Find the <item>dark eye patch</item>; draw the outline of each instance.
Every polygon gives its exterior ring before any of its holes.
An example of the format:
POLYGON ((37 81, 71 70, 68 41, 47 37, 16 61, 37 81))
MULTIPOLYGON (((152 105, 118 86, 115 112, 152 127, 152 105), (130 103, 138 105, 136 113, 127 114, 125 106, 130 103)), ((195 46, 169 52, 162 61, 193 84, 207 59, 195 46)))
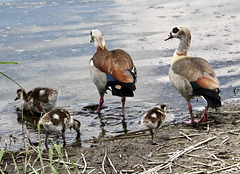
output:
POLYGON ((92 36, 92 31, 90 31, 90 35, 92 36))
POLYGON ((174 33, 176 33, 180 30, 176 27, 172 29, 173 34, 174 33))

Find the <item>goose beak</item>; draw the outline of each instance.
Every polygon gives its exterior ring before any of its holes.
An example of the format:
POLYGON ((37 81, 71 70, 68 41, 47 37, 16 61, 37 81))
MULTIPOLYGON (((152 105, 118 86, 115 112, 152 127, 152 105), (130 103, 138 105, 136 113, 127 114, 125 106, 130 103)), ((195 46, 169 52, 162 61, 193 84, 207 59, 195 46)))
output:
POLYGON ((166 41, 173 38, 172 33, 170 33, 166 39, 163 41, 166 41))
POLYGON ((90 42, 94 42, 93 41, 92 31, 90 31, 90 35, 91 37, 90 42))
POLYGON ((16 97, 14 101, 18 100, 20 98, 16 97))

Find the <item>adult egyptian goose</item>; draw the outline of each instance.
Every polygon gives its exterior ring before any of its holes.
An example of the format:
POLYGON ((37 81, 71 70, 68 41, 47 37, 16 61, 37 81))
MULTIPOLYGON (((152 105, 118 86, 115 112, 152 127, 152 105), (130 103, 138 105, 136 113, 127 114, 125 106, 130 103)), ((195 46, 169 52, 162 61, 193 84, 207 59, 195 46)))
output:
POLYGON ((187 52, 190 44, 191 38, 191 34, 189 30, 185 27, 174 27, 165 41, 174 38, 180 39, 180 43, 173 56, 172 62, 171 66, 169 70, 169 77, 171 82, 181 95, 185 98, 188 103, 189 113, 190 111, 191 120, 184 123, 191 124, 195 123, 208 122, 208 116, 207 114, 209 107, 216 108, 221 106, 221 99, 219 95, 219 82, 211 66, 205 59, 197 57, 191 57, 187 55, 187 52), (195 122, 192 111, 192 106, 190 100, 197 96, 201 96, 207 101, 207 105, 201 119, 195 122))
POLYGON ((104 95, 107 89, 111 88, 112 94, 123 98, 121 100, 122 102, 122 115, 124 115, 124 109, 126 97, 133 97, 134 95, 133 91, 136 89, 135 85, 137 74, 136 69, 131 58, 129 54, 123 50, 119 49, 115 49, 111 51, 107 50, 104 40, 100 31, 98 30, 93 30, 90 32, 91 38, 90 42, 93 42, 97 49, 96 52, 90 60, 89 65, 90 63, 90 73, 91 77, 97 88, 99 92, 100 98, 99 105, 96 111, 99 113, 104 102, 104 95))
POLYGON ((64 109, 57 108, 50 111, 41 117, 39 121, 39 125, 43 125, 43 126, 46 130, 46 132, 45 143, 47 147, 47 142, 49 135, 50 132, 61 133, 62 135, 63 141, 65 145, 65 132, 69 127, 70 129, 72 128, 77 132, 77 136, 81 135, 80 134, 80 127, 81 125, 79 121, 75 119, 72 118, 68 111, 64 109))
POLYGON ((24 89, 18 89, 17 92, 17 96, 15 100, 21 99, 22 102, 23 100, 23 109, 25 110, 29 110, 33 112, 38 114, 41 113, 45 113, 53 109, 55 106, 58 99, 59 94, 59 90, 57 89, 48 88, 44 87, 38 87, 33 89, 27 93, 26 92, 24 89))
POLYGON ((158 144, 155 142, 156 136, 156 135, 158 131, 161 127, 164 121, 165 121, 166 115, 165 110, 166 112, 166 105, 160 105, 160 107, 155 107, 147 111, 143 116, 141 120, 141 124, 145 125, 146 126, 150 129, 150 131, 152 138, 152 144, 154 145, 158 144), (155 131, 152 130, 156 129, 155 130, 155 131))

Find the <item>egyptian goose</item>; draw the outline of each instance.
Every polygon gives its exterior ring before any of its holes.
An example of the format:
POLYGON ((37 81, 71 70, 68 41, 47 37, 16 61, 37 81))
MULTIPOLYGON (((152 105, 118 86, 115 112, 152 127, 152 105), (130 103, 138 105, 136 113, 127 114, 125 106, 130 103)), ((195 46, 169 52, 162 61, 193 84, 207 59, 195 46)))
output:
POLYGON ((93 30, 90 32, 91 38, 90 42, 93 42, 97 49, 96 52, 90 60, 89 65, 90 63, 90 73, 91 77, 97 88, 99 92, 100 98, 99 105, 96 112, 100 113, 101 108, 104 102, 104 95, 107 89, 111 88, 112 94, 123 98, 121 100, 122 104, 122 115, 124 115, 124 109, 126 97, 133 97, 134 95, 133 91, 136 89, 135 85, 137 74, 136 69, 131 58, 129 54, 123 50, 119 49, 115 49, 111 51, 107 50, 104 40, 100 31, 98 30, 93 30))
POLYGON ((25 110, 29 110, 33 112, 38 114, 41 113, 45 113, 49 111, 54 108, 58 99, 59 94, 59 90, 57 89, 47 88, 43 87, 39 87, 33 89, 27 93, 26 92, 24 89, 18 89, 17 92, 17 96, 15 100, 21 99, 22 102, 23 100, 23 109, 25 110), (22 100, 21 98, 22 96, 22 100))
POLYGON ((73 119, 67 110, 58 108, 50 111, 41 117, 39 121, 39 125, 43 125, 43 126, 46 130, 46 132, 45 143, 47 147, 47 142, 49 135, 50 131, 51 132, 61 133, 65 145, 65 132, 69 127, 70 129, 72 128, 77 132, 77 136, 81 135, 80 134, 80 127, 81 125, 79 121, 75 119, 73 119))
POLYGON ((180 43, 173 56, 172 62, 171 66, 169 70, 169 77, 171 82, 181 95, 185 98, 188 103, 189 113, 190 111, 191 120, 184 123, 191 124, 195 123, 208 122, 208 116, 207 114, 209 107, 216 108, 221 106, 221 99, 219 95, 219 82, 211 66, 205 59, 197 57, 191 57, 187 55, 187 52, 190 44, 191 38, 191 34, 189 30, 185 27, 174 27, 165 41, 174 38, 180 39, 180 43), (192 111, 192 106, 190 100, 195 97, 203 97, 207 101, 207 105, 201 119, 196 121, 194 119, 192 111))
POLYGON ((141 124, 145 125, 146 126, 150 129, 150 131, 152 138, 152 144, 154 145, 158 144, 155 141, 156 135, 158 131, 161 127, 164 121, 165 121, 166 115, 165 110, 166 112, 166 105, 160 105, 160 107, 155 107, 147 111, 143 116, 141 120, 141 124), (153 130, 153 129, 155 129, 154 133, 153 130))

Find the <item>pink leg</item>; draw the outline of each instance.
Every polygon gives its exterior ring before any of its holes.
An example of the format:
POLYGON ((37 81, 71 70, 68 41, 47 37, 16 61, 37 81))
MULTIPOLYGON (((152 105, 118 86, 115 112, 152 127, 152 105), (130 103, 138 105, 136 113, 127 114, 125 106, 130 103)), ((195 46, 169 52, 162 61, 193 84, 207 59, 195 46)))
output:
POLYGON ((124 109, 125 105, 126 97, 122 97, 121 101, 122 103, 122 115, 124 115, 124 109))
POLYGON ((194 119, 192 111, 192 107, 191 102, 188 102, 189 114, 190 112, 191 120, 189 121, 184 121, 184 123, 189 124, 193 124, 197 123, 194 119))
POLYGON ((196 122, 199 122, 197 123, 207 122, 208 121, 208 117, 207 113, 209 108, 209 105, 207 105, 203 114, 202 118, 196 122))
POLYGON ((104 101, 103 97, 100 97, 99 104, 99 105, 96 112, 99 113, 100 113, 101 108, 104 102, 104 101))

